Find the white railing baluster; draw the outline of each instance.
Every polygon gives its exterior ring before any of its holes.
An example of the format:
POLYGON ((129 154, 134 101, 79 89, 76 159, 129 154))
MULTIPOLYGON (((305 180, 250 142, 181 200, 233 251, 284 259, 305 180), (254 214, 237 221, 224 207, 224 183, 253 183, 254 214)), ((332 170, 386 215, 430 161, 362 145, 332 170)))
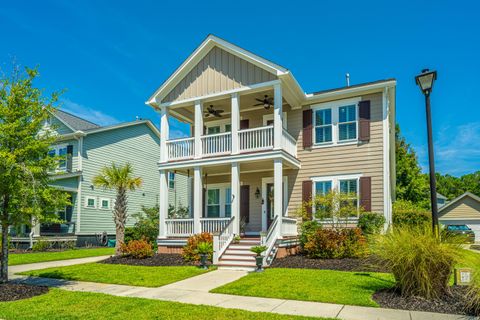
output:
POLYGON ((226 222, 223 228, 219 230, 219 232, 214 234, 213 241, 214 252, 213 255, 213 263, 218 264, 220 258, 223 253, 227 248, 233 239, 234 237, 233 229, 234 217, 230 217, 226 222))
POLYGON ((192 158, 194 154, 194 138, 183 138, 179 139, 167 140, 167 154, 168 160, 176 160, 192 158))
POLYGON ((231 154, 231 132, 227 132, 223 133, 215 134, 205 135, 201 137, 202 143, 202 153, 204 156, 208 156, 226 154, 231 154))

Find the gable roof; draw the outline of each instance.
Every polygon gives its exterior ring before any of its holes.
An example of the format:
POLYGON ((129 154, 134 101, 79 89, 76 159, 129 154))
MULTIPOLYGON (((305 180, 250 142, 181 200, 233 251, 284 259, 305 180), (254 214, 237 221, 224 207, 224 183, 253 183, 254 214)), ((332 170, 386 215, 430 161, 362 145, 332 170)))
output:
POLYGON ((440 213, 458 202, 467 197, 469 197, 480 204, 480 197, 479 197, 474 194, 470 192, 465 192, 465 193, 459 196, 440 208, 439 209, 439 213, 440 213))
POLYGON ((87 120, 81 118, 65 111, 58 109, 56 109, 53 114, 55 117, 69 128, 74 131, 84 131, 92 129, 99 128, 100 126, 94 123, 87 120))
POLYGON ((214 35, 210 34, 206 38, 193 52, 164 82, 154 93, 148 100, 147 104, 153 104, 161 100, 174 88, 176 84, 182 80, 184 76, 194 68, 199 61, 209 53, 212 48, 216 46, 253 64, 277 76, 288 74, 290 73, 287 69, 283 67, 235 45, 214 35))

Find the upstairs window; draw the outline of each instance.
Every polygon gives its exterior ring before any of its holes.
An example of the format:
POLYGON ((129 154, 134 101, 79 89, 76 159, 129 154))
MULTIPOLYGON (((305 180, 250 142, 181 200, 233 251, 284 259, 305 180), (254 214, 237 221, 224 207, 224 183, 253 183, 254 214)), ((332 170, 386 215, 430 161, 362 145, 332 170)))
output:
POLYGON ((339 122, 338 120, 339 139, 340 141, 351 140, 355 140, 357 137, 357 118, 356 114, 357 110, 356 105, 351 105, 347 106, 339 107, 339 122))
POLYGON ((207 130, 207 134, 215 134, 220 133, 220 126, 211 126, 213 127, 208 127, 207 130))
POLYGON ((327 143, 332 141, 332 109, 322 109, 315 111, 315 143, 319 144, 323 143, 327 143))
POLYGON ((55 146, 51 148, 48 152, 48 155, 52 157, 57 157, 59 158, 57 168, 54 170, 58 172, 63 172, 67 170, 67 147, 66 145, 62 145, 60 146, 55 146))

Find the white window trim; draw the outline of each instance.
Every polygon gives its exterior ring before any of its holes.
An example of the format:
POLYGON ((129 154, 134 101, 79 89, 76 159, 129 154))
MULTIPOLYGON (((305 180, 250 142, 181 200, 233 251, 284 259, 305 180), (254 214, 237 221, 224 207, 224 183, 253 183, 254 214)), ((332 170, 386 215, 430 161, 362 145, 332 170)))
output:
POLYGON ((167 186, 168 184, 168 189, 171 190, 175 190, 176 188, 176 174, 173 172, 168 172, 168 181, 166 182, 168 182, 167 186), (173 182, 173 187, 174 188, 170 187, 170 183, 172 180, 170 178, 170 174, 173 174, 174 175, 173 182))
POLYGON ((107 198, 100 198, 99 201, 99 208, 102 210, 111 210, 111 199, 107 198), (101 202, 106 201, 104 200, 108 201, 108 207, 106 208, 103 207, 103 203, 101 202))
POLYGON ((312 105, 311 108, 313 113, 312 122, 312 137, 313 143, 312 148, 318 148, 354 144, 358 144, 359 124, 359 109, 358 105, 361 100, 361 97, 357 97, 355 98, 340 100, 318 104, 312 105), (341 142, 339 139, 339 108, 349 105, 355 105, 356 109, 356 139, 342 140, 341 142), (331 109, 332 125, 332 141, 328 142, 316 143, 315 116, 315 111, 324 109, 331 109))
POLYGON ((231 184, 229 183, 220 183, 216 184, 208 184, 206 191, 205 200, 205 210, 206 218, 210 218, 208 216, 208 190, 220 189, 219 190, 219 201, 220 209, 219 218, 225 218, 226 193, 226 189, 231 188, 231 184))
MULTIPOLYGON (((311 177, 312 183, 312 197, 316 197, 316 182, 320 182, 331 181, 332 183, 332 190, 337 190, 335 191, 340 192, 340 180, 357 180, 357 197, 358 199, 357 204, 357 208, 360 209, 360 203, 359 199, 360 193, 360 179, 364 175, 360 173, 358 174, 341 175, 327 176, 311 177)), ((349 220, 357 220, 357 217, 353 218, 349 218, 349 220)), ((315 212, 315 207, 313 204, 312 212, 315 212)))
MULTIPOLYGON (((59 150, 62 149, 66 149, 68 148, 68 144, 60 144, 58 145, 50 146, 49 151, 54 150, 55 152, 55 157, 58 157, 59 155, 59 150)), ((57 163, 57 165, 55 169, 55 173, 63 173, 67 171, 67 154, 65 154, 66 158, 65 159, 65 168, 61 168, 59 167, 59 163, 57 163)))
POLYGON ((97 207, 97 198, 92 196, 86 196, 85 198, 85 202, 84 204, 85 208, 94 209, 98 208, 97 207), (92 207, 93 206, 88 206, 88 200, 89 200, 92 199, 94 200, 94 206, 92 207))

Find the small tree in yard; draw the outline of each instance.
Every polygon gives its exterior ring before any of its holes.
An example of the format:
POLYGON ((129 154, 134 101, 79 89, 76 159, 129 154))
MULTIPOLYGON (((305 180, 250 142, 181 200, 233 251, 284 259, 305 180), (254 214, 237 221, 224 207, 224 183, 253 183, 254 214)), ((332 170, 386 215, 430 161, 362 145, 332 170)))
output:
POLYGON ((0 283, 8 282, 8 232, 10 227, 16 227, 22 224, 30 225, 32 221, 59 221, 54 213, 57 208, 63 207, 69 203, 66 193, 49 186, 49 177, 48 172, 56 167, 58 159, 48 156, 49 147, 55 141, 55 137, 49 130, 44 130, 44 124, 55 110, 54 104, 58 98, 58 94, 54 94, 48 99, 44 97, 42 90, 34 87, 33 83, 38 74, 36 69, 26 69, 25 74, 16 68, 9 76, 1 76, 0 81, 0 223, 2 231, 1 240, 0 267, 0 283))
POLYGON ((102 187, 106 189, 112 189, 116 190, 116 202, 114 208, 113 214, 116 230, 116 240, 115 255, 121 255, 121 246, 124 242, 125 228, 127 217, 127 191, 133 191, 141 186, 142 182, 142 178, 133 176, 133 169, 130 163, 127 163, 123 166, 118 166, 113 163, 108 167, 104 167, 99 174, 93 178, 93 184, 98 187, 102 187))

